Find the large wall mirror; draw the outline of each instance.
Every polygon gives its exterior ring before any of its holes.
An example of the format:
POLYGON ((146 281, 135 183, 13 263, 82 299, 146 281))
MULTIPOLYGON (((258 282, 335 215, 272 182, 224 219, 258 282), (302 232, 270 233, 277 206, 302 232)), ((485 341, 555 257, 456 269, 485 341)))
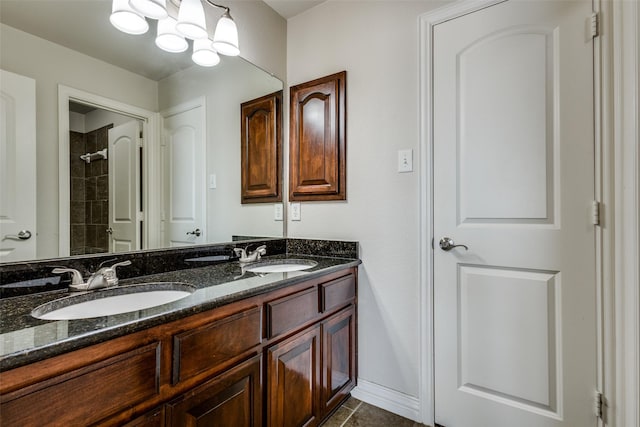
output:
POLYGON ((3 119, 0 197, 1 263, 82 254, 158 248, 231 241, 234 236, 283 237, 283 222, 274 220, 274 204, 241 204, 241 103, 282 90, 283 82, 240 57, 223 57, 218 65, 209 69, 192 63, 189 51, 173 55, 157 48, 154 43, 156 29, 153 21, 147 34, 136 36, 123 34, 110 25, 111 0, 78 1, 74 0, 1 0, 0 5, 0 58, 3 119), (26 111, 33 111, 36 118, 17 118, 26 111), (33 153, 28 153, 30 137, 33 153))

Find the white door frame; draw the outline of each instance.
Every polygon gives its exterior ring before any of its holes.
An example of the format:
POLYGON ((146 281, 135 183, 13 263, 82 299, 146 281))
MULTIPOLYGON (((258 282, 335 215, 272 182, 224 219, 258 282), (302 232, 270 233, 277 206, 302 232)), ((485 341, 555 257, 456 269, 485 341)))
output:
MULTIPOLYGON (((600 35, 594 44, 596 121, 596 197, 601 203, 601 225, 597 231, 597 247, 598 337, 598 388, 604 392, 609 426, 640 427, 640 411, 638 403, 640 396, 640 255, 640 151, 638 147, 640 134, 640 120, 638 116, 640 81, 640 7, 632 0, 613 1, 594 0, 594 10, 600 12, 600 35)), ((420 142, 420 260, 420 361, 419 384, 420 418, 423 423, 435 425, 434 371, 433 266, 433 138, 432 107, 433 26, 505 0, 462 0, 419 16, 419 44, 420 142)))
POLYGON ((598 117, 600 146, 599 170, 600 174, 600 194, 603 205, 604 224, 600 231, 601 252, 602 302, 602 327, 604 386, 604 395, 608 403, 608 425, 622 427, 640 427, 640 147, 640 41, 640 7, 636 0, 622 0, 610 1, 601 0, 594 5, 601 14, 601 35, 596 45, 596 52, 601 58, 596 76, 596 93, 600 93, 598 117))
POLYGON ((159 247, 156 240, 159 235, 160 223, 159 219, 160 205, 158 195, 159 191, 150 187, 159 182, 159 165, 157 145, 159 120, 158 114, 138 107, 133 106, 105 97, 62 85, 58 85, 59 177, 59 250, 58 257, 70 256, 70 141, 69 102, 72 101, 128 116, 142 121, 145 146, 143 161, 143 181, 147 189, 143 194, 144 202, 144 235, 142 241, 144 249, 159 247))

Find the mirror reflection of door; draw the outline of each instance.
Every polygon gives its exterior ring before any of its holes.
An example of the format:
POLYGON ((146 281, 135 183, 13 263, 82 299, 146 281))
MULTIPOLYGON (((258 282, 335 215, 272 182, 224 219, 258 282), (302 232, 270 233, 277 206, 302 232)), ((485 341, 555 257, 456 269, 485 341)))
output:
POLYGON ((163 123, 162 147, 163 167, 163 213, 164 247, 175 247, 206 243, 205 214, 205 162, 206 158, 205 129, 205 105, 203 97, 161 112, 163 123))
POLYGON ((140 228, 138 219, 140 210, 140 167, 138 143, 140 123, 130 117, 106 110, 70 101, 69 105, 70 131, 70 176, 71 180, 70 215, 71 222, 70 255, 76 255, 140 249, 140 228), (135 208, 135 214, 122 214, 125 205, 122 200, 127 200, 126 206, 135 208), (137 226, 126 225, 125 217, 132 217, 137 226), (110 141, 110 134, 117 135, 114 141, 110 141), (118 241, 114 244, 114 229, 118 241), (112 218, 116 218, 115 227, 112 218), (119 211, 114 215, 115 208, 119 211))
POLYGON ((109 184, 109 225, 107 232, 109 239, 109 252, 123 252, 141 249, 141 224, 142 220, 141 209, 140 174, 141 123, 133 120, 125 124, 109 129, 108 146, 110 155, 108 180, 109 184))
POLYGON ((36 195, 36 85, 33 79, 9 72, 0 69, 0 262, 7 262, 33 259, 36 255, 36 217, 35 213, 36 195))

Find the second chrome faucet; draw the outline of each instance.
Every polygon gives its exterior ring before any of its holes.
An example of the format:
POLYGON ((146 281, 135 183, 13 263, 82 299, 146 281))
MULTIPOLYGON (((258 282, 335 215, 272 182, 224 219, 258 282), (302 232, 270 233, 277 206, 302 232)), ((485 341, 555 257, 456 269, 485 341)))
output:
POLYGON ((258 247, 252 252, 248 251, 248 246, 244 248, 234 248, 234 253, 239 257, 238 261, 242 264, 258 261, 262 255, 266 255, 266 245, 262 245, 258 247))

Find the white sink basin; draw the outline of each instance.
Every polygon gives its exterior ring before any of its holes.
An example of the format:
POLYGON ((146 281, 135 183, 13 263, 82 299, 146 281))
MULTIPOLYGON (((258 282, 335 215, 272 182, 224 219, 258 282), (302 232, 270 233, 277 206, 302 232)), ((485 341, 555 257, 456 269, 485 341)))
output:
POLYGON ((44 320, 68 320, 93 318, 125 313, 151 308, 179 300, 192 294, 196 289, 186 283, 160 282, 118 287, 75 295, 48 302, 37 307, 30 313, 33 317, 44 320))
POLYGON ((266 260, 250 264, 244 267, 245 271, 256 273, 277 273, 299 271, 312 268, 316 266, 318 262, 310 260, 289 259, 287 260, 266 260))

